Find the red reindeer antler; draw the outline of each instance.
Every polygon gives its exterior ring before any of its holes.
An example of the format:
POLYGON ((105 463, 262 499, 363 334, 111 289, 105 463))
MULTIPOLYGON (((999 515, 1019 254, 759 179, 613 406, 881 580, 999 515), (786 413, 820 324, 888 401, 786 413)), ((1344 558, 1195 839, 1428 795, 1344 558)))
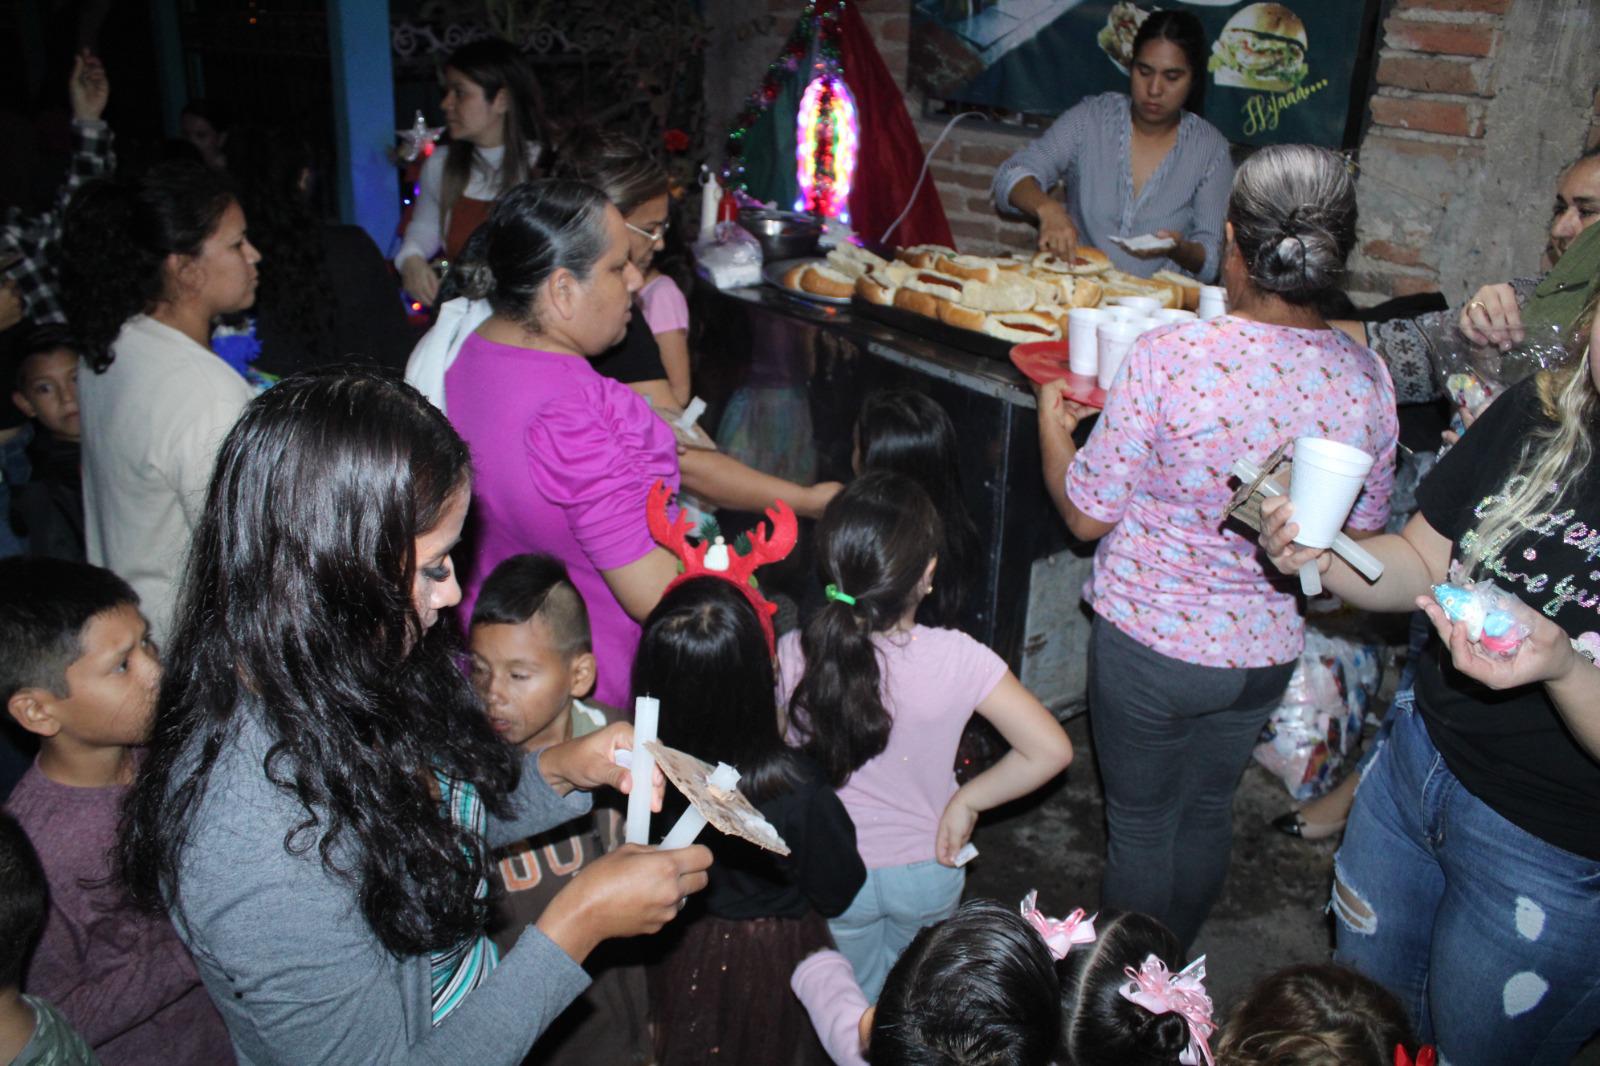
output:
POLYGON ((651 488, 647 500, 647 527, 655 540, 678 556, 687 573, 702 570, 707 545, 694 546, 688 540, 689 522, 680 509, 677 518, 669 522, 667 518, 667 506, 674 492, 659 478, 651 488))
POLYGON ((647 525, 653 538, 678 556, 685 570, 667 586, 667 593, 684 580, 704 576, 727 580, 741 590, 757 613, 770 647, 775 648, 775 633, 772 620, 778 608, 760 595, 754 585, 753 576, 756 567, 785 558, 797 542, 797 523, 793 510, 780 499, 766 513, 771 522, 771 534, 759 526, 750 536, 751 549, 742 556, 730 552, 726 569, 708 570, 704 562, 711 544, 692 545, 688 540, 689 522, 681 512, 676 520, 668 521, 666 511, 672 492, 663 481, 657 480, 647 498, 647 525))

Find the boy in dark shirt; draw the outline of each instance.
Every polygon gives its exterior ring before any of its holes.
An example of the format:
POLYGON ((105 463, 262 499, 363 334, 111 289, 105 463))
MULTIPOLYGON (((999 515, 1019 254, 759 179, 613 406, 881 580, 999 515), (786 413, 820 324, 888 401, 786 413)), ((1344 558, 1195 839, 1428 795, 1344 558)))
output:
POLYGON ((225 1027, 200 981, 192 960, 167 918, 129 910, 109 873, 121 804, 136 769, 132 748, 144 742, 154 710, 161 670, 133 589, 108 570, 60 559, 0 559, 0 693, 13 720, 41 739, 38 757, 11 794, 6 807, 33 841, 50 886, 50 912, 24 983, 28 992, 49 999, 84 1036, 106 1066, 158 1063, 162 1066, 230 1064, 235 1060, 225 1027))
POLYGON ((63 326, 40 326, 25 339, 19 353, 13 382, 12 403, 31 423, 32 438, 25 446, 31 470, 29 481, 13 488, 10 519, 13 530, 28 541, 28 554, 81 561, 86 559, 82 494, 80 442, 81 431, 77 392, 78 355, 71 337, 63 326))
MULTIPOLYGON (((585 603, 559 561, 541 555, 520 555, 504 560, 486 580, 474 608, 471 631, 472 677, 496 732, 523 751, 532 751, 592 732, 612 721, 615 713, 581 698, 592 690, 597 673, 585 603)), ((593 1063, 640 1064, 649 1062, 646 987, 642 968, 624 955, 631 949, 624 943, 602 947, 586 963, 595 981, 534 1046, 525 1062, 565 1066, 593 1063)), ((498 852, 493 875, 504 891, 491 933, 503 955, 582 866, 619 845, 623 837, 621 812, 598 797, 591 813, 498 852)))

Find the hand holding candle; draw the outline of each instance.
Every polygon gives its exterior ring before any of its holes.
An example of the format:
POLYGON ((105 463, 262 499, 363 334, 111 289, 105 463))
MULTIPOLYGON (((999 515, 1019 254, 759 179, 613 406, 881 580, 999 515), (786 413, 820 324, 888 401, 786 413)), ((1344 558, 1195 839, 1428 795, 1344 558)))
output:
POLYGON ((635 703, 634 741, 631 769, 634 776, 635 787, 629 797, 626 819, 625 843, 648 844, 651 811, 650 800, 652 789, 638 787, 638 781, 652 782, 655 772, 655 757, 646 747, 647 742, 657 739, 659 724, 659 701, 649 696, 640 696, 635 703))

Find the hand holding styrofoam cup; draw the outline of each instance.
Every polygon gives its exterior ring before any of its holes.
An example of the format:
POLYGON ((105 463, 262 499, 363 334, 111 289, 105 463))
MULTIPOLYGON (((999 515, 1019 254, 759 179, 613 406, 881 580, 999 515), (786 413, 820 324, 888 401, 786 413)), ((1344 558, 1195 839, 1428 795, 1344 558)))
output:
POLYGON ((1097 341, 1099 361, 1097 376, 1098 383, 1102 389, 1109 391, 1131 346, 1143 331, 1141 323, 1109 321, 1101 323, 1097 331, 1097 341))
POLYGON ((1219 286, 1201 286, 1198 308, 1198 317, 1202 319, 1209 319, 1221 316, 1226 313, 1226 290, 1219 286))
MULTIPOLYGON (((1289 496, 1294 507, 1293 521, 1300 527, 1294 542, 1306 547, 1323 549, 1331 546, 1344 525, 1374 462, 1374 457, 1365 451, 1339 442, 1313 437, 1296 438, 1289 496)), ((1322 591, 1317 563, 1311 562, 1300 569, 1302 590, 1309 595, 1322 591)))
POLYGON ((1097 375, 1098 361, 1097 328, 1107 317, 1101 310, 1094 308, 1074 308, 1069 311, 1068 321, 1069 369, 1072 373, 1091 377, 1097 375))
POLYGON ((1148 315, 1162 308, 1161 302, 1157 299, 1152 297, 1130 296, 1114 297, 1110 302, 1114 305, 1132 308, 1142 315, 1148 315))

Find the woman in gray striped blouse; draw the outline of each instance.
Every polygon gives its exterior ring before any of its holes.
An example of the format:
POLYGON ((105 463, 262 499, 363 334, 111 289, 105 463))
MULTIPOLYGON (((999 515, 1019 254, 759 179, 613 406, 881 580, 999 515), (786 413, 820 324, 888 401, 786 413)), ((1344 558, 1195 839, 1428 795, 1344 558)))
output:
POLYGON ((1039 248, 1069 258, 1080 242, 1102 249, 1122 271, 1147 277, 1163 269, 1176 269, 1209 282, 1217 273, 1233 169, 1226 139, 1199 115, 1203 99, 1207 43, 1200 22, 1188 12, 1156 11, 1144 21, 1134 41, 1129 94, 1107 93, 1085 99, 1059 117, 1043 135, 999 167, 992 186, 993 200, 1002 213, 1031 215, 1040 222, 1039 248), (1174 239, 1176 246, 1163 252, 1128 252, 1108 239, 1154 233, 1174 239), (1065 205, 1048 193, 1059 180, 1065 184, 1065 205))

